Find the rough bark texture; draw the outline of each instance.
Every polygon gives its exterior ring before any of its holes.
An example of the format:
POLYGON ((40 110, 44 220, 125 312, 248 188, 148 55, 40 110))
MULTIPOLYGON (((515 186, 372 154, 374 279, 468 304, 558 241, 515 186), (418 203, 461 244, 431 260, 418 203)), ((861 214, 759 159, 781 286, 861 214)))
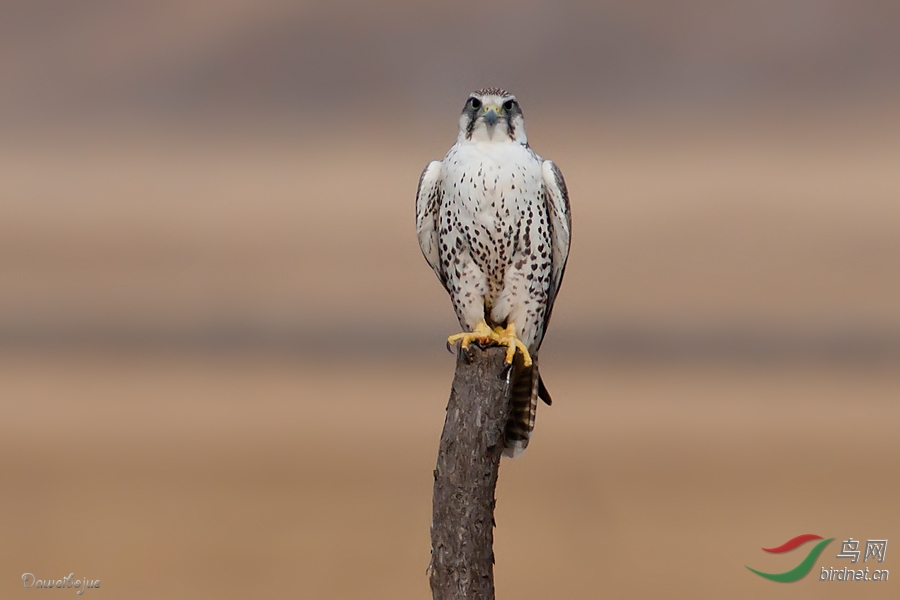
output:
POLYGON ((495 491, 502 448, 502 437, 509 410, 511 372, 504 362, 506 348, 482 349, 473 344, 458 354, 455 376, 447 410, 434 477, 433 516, 431 531, 432 555, 429 576, 434 600, 494 600, 493 569, 493 538, 495 491))

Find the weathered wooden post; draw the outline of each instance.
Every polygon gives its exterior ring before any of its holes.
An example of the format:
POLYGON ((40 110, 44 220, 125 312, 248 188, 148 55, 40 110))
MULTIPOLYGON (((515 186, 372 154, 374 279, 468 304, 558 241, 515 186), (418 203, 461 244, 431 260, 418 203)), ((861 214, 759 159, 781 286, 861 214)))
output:
POLYGON ((445 419, 434 476, 433 511, 431 531, 432 549, 431 563, 428 571, 434 600, 494 600, 493 567, 493 539, 495 491, 501 454, 504 428, 508 418, 512 368, 504 362, 506 348, 492 347, 484 349, 473 343, 467 349, 458 351, 456 370, 445 419))

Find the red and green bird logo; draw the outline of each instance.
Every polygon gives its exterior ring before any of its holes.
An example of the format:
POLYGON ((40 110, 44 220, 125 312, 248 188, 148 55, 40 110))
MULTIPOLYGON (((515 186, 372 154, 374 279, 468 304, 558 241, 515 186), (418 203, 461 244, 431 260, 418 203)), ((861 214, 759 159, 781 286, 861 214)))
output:
MULTIPOLYGON (((794 569, 781 573, 767 573, 759 571, 745 565, 747 569, 760 576, 778 582, 794 582, 806 576, 823 550, 835 538, 828 538, 816 544, 802 561, 794 569)), ((762 548, 765 552, 776 553, 784 553, 794 549, 811 540, 822 540, 821 536, 814 534, 803 534, 793 538, 778 547, 770 548, 762 548)))

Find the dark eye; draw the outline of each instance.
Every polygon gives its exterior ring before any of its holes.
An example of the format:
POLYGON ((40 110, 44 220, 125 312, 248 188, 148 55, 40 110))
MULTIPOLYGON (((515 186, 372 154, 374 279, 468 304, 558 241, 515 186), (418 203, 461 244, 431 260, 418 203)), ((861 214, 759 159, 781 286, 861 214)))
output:
POLYGON ((505 102, 502 104, 504 110, 509 111, 513 109, 516 105, 516 101, 514 100, 509 100, 505 102))
POLYGON ((469 99, 469 103, 472 108, 477 110, 478 109, 482 106, 482 102, 478 99, 473 97, 469 99))

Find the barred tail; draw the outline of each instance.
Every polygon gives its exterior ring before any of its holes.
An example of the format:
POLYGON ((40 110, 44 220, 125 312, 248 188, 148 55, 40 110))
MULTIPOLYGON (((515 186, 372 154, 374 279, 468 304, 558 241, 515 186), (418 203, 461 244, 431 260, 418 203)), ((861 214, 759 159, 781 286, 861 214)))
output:
POLYGON ((534 361, 531 367, 525 367, 519 359, 514 366, 514 372, 510 398, 510 412, 504 433, 504 446, 503 455, 514 458, 520 456, 527 447, 531 433, 534 429, 538 398, 543 399, 548 405, 552 402, 539 373, 536 357, 533 356, 534 361))

